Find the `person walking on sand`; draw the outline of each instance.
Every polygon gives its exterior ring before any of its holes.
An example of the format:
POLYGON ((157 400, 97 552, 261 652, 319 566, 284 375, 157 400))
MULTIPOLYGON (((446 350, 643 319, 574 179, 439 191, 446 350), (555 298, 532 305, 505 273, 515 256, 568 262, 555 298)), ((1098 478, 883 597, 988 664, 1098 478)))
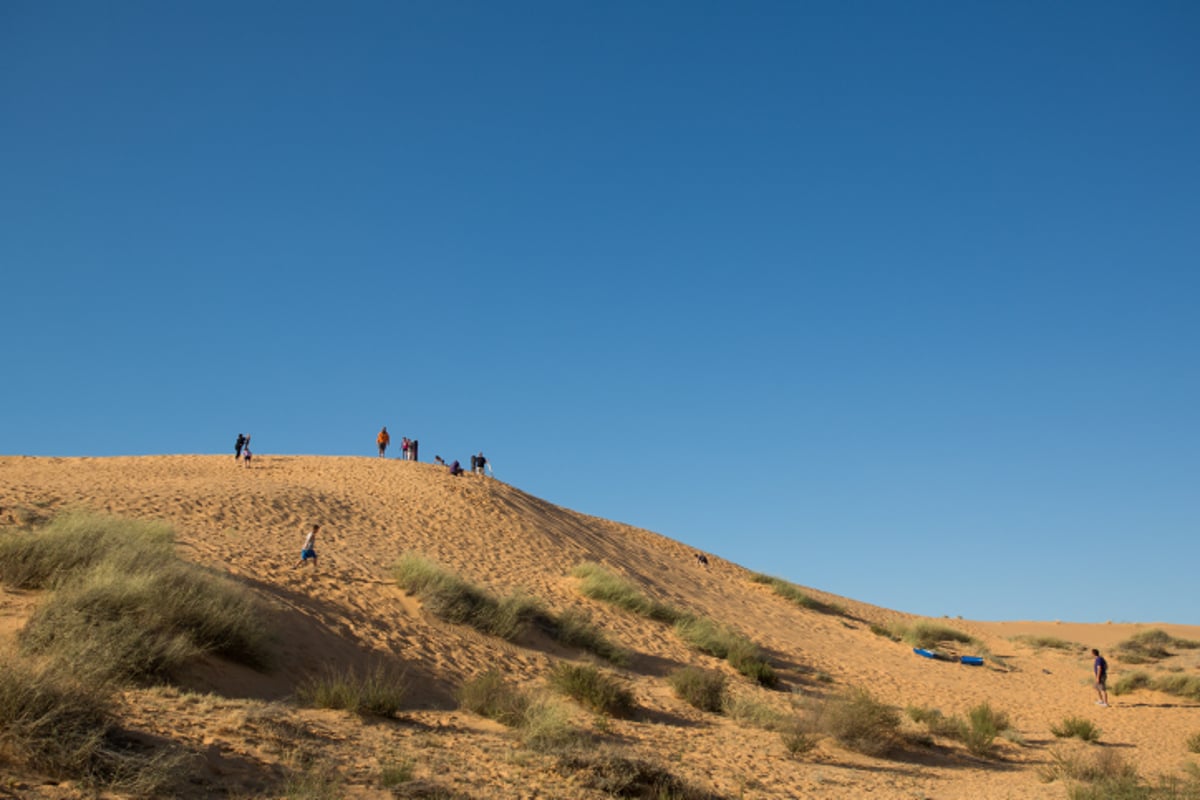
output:
POLYGON ((250 468, 252 455, 250 447, 250 436, 247 435, 242 449, 243 463, 246 468, 250 468))
POLYGON ((300 558, 293 567, 293 569, 301 566, 311 558, 314 571, 317 567, 317 555, 315 549, 315 538, 320 528, 320 524, 314 524, 311 531, 307 533, 303 546, 300 558))
POLYGON ((247 438, 244 434, 239 433, 235 441, 235 463, 241 459, 242 451, 247 442, 247 438))
POLYGON ((1107 661, 1101 655, 1098 649, 1092 648, 1092 654, 1094 657, 1093 668, 1093 672, 1095 680, 1095 686, 1098 696, 1097 705, 1104 707, 1109 706, 1106 682, 1107 682, 1107 661))
POLYGON ((388 434, 386 426, 384 426, 377 436, 377 443, 380 458, 384 458, 387 447, 390 442, 390 435, 388 434))
POLYGON ((401 439, 402 460, 408 460, 409 457, 410 441, 406 436, 401 439))

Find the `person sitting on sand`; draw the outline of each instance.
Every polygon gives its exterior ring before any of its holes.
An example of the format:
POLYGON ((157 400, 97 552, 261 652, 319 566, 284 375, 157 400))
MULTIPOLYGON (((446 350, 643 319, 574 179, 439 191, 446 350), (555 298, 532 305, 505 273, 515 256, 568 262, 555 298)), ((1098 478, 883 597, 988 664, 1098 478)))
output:
POLYGON ((388 433, 386 426, 384 426, 377 436, 377 442, 379 455, 380 459, 385 457, 385 452, 390 441, 390 436, 388 433))
POLYGON ((460 465, 459 461, 455 460, 449 465, 449 471, 452 476, 457 476, 463 473, 463 469, 460 465))
POLYGON ((311 531, 307 535, 304 542, 300 558, 296 563, 293 568, 299 567, 311 558, 314 571, 317 567, 317 555, 315 551, 315 538, 320 528, 319 524, 314 524, 311 531))

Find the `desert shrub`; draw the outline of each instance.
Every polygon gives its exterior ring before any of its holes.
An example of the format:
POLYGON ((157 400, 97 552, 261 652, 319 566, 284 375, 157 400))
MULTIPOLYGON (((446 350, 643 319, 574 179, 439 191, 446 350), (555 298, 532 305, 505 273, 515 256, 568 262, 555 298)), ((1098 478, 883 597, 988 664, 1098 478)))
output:
POLYGON ((379 767, 380 765, 379 780, 381 786, 391 789, 411 781, 415 773, 415 763, 412 759, 399 756, 390 752, 387 756, 380 758, 379 767))
POLYGON ((567 646, 583 649, 613 664, 622 665, 628 663, 629 653, 606 637, 591 621, 585 613, 574 610, 570 610, 556 616, 548 616, 543 621, 548 633, 557 641, 567 646))
POLYGON ((729 718, 741 723, 765 730, 781 730, 787 722, 787 716, 754 697, 746 694, 726 695, 723 711, 729 718))
POLYGON ((1051 731, 1054 736, 1061 738, 1078 738, 1086 742, 1094 742, 1099 740, 1101 730, 1090 720, 1079 717, 1067 717, 1057 724, 1051 726, 1051 731))
POLYGON ((111 788, 135 796, 161 795, 183 767, 183 755, 177 751, 155 749, 139 743, 116 727, 107 690, 54 671, 35 671, 0 664, 0 759, 56 778, 77 780, 86 786, 111 788))
POLYGON ((778 681, 775 671, 765 659, 759 647, 747 638, 724 626, 719 625, 708 619, 688 616, 675 623, 675 630, 682 640, 699 651, 725 660, 740 673, 767 687, 774 687, 778 681))
POLYGON ((674 623, 683 615, 676 609, 648 598, 631 583, 613 574, 600 565, 590 562, 584 562, 573 569, 572 574, 581 579, 579 590, 587 597, 609 603, 625 609, 641 616, 661 622, 674 623))
POLYGON ((894 748, 899 740, 900 717, 897 710, 877 700, 864 689, 852 689, 827 701, 821 711, 819 719, 821 729, 848 749, 867 755, 876 756, 885 754, 894 748))
POLYGON ((1114 695, 1123 695, 1144 688, 1150 688, 1152 681, 1151 677, 1148 673, 1141 671, 1137 671, 1130 673, 1125 673, 1112 685, 1111 690, 1114 695))
POLYGON ((1200 732, 1197 732, 1188 737, 1185 743, 1187 750, 1192 753, 1200 754, 1200 732))
POLYGON ((174 558, 151 561, 125 550, 120 558, 103 560, 58 589, 34 612, 21 635, 21 646, 28 652, 50 655, 102 680, 131 681, 169 677, 198 654, 212 653, 255 668, 263 668, 269 663, 271 643, 261 604, 247 590, 229 580, 174 558))
POLYGON ((559 757, 555 770, 560 774, 574 778, 587 788, 596 790, 606 796, 618 798, 644 798, 648 800, 721 800, 718 796, 689 784, 665 769, 646 761, 625 757, 608 750, 592 753, 573 753, 559 757))
POLYGON ((369 667, 361 674, 352 669, 341 670, 331 667, 301 683, 298 694, 302 701, 316 707, 346 710, 363 715, 390 717, 402 708, 408 686, 403 669, 382 662, 369 667))
POLYGON ((960 721, 958 734, 960 739, 972 754, 982 757, 990 756, 994 749, 996 737, 1009 728, 1009 719, 1005 713, 994 709, 985 702, 970 709, 965 720, 960 721))
POLYGON ((522 743, 529 749, 539 752, 553 752, 568 748, 579 743, 584 734, 572 723, 570 710, 553 698, 538 696, 530 699, 525 708, 518 725, 522 743))
POLYGON ((900 637, 894 629, 890 627, 876 623, 870 623, 869 628, 870 632, 878 636, 896 641, 900 641, 900 637))
POLYGON ((938 709, 913 706, 907 706, 906 715, 914 722, 925 725, 931 734, 950 737, 957 736, 959 729, 958 720, 947 717, 938 709))
POLYGON ((826 614, 844 615, 846 610, 839 606, 822 602, 805 593, 799 586, 779 578, 755 572, 750 579, 754 582, 767 585, 778 595, 803 608, 826 614))
POLYGON ((818 746, 820 741, 820 736, 810 723, 798 718, 793 718, 782 725, 780 732, 781 740, 787 753, 793 757, 799 757, 808 754, 818 746))
POLYGON ((1037 649, 1053 649, 1068 652, 1081 651, 1085 649, 1083 645, 1054 637, 1048 636, 1021 635, 1013 637, 1013 641, 1021 642, 1037 649))
POLYGON ((427 610, 441 619, 456 624, 466 624, 482 632, 512 641, 526 630, 531 622, 544 613, 537 601, 518 593, 500 599, 431 561, 415 554, 404 554, 393 567, 393 577, 400 586, 419 597, 427 610))
POLYGON ((892 633, 894 637, 915 647, 926 649, 934 649, 939 643, 948 642, 975 643, 974 639, 970 636, 953 628, 939 624, 926 621, 919 621, 909 626, 897 623, 893 627, 892 633))
POLYGON ((461 684, 457 693, 457 698, 462 708, 511 727, 520 725, 531 700, 526 693, 506 682, 498 671, 491 670, 461 684))
POLYGON ((719 712, 723 711, 726 688, 726 677, 720 672, 692 667, 683 667, 671 673, 668 677, 668 681, 677 696, 696 708, 704 711, 719 712))
POLYGON ((571 697, 590 710, 600 713, 619 717, 626 716, 634 709, 634 701, 632 693, 616 679, 589 665, 576 665, 560 662, 552 669, 549 680, 551 687, 571 697))
POLYGON ((47 589, 72 580, 79 573, 107 560, 119 560, 123 565, 137 567, 140 561, 152 565, 175 560, 172 530, 163 523, 128 520, 93 513, 77 512, 59 516, 43 528, 30 532, 0 534, 0 582, 22 589, 47 589))
POLYGON ((1169 648, 1184 649, 1193 649, 1200 648, 1200 641, 1181 639, 1173 637, 1161 629, 1149 629, 1138 633, 1117 645, 1114 649, 1125 663, 1152 663, 1174 655, 1169 648))

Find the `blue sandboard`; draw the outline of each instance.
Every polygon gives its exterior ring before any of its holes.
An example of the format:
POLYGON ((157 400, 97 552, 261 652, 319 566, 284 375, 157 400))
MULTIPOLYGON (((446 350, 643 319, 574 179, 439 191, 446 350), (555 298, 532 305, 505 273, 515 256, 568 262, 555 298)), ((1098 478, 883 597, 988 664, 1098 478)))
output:
POLYGON ((923 657, 932 659, 936 658, 936 654, 933 652, 925 649, 919 648, 913 648, 913 652, 918 655, 923 657))
POLYGON ((984 661, 982 657, 972 656, 962 656, 960 660, 962 664, 967 665, 978 666, 982 665, 984 661))

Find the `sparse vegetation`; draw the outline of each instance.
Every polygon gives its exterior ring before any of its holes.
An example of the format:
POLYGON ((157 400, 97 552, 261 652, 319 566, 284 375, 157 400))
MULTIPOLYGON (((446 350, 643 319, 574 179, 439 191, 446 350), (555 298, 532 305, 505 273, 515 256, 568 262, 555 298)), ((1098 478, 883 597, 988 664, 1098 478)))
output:
POLYGON ((530 699, 526 693, 506 682, 498 671, 490 670, 462 684, 457 693, 457 697, 461 707, 472 712, 494 720, 510 727, 515 727, 520 724, 530 703, 530 699))
POLYGON ((693 667, 683 667, 668 675, 668 681, 674 690, 676 695, 698 709, 711 712, 721 712, 725 704, 726 680, 722 673, 693 667))
POLYGON ((413 553, 407 553, 393 566, 393 576, 403 588, 419 597, 429 612, 451 623, 468 625, 482 632, 508 640, 517 638, 542 611, 536 602, 522 595, 516 594, 500 599, 431 561, 413 553))
POLYGON ((341 709, 364 715, 390 717, 401 709, 407 692, 407 681, 402 669, 385 663, 378 663, 359 674, 351 669, 342 670, 330 668, 302 683, 298 691, 301 700, 315 707, 341 709))
POLYGON ((767 704, 748 694, 730 694, 726 696, 723 712, 731 719, 758 728, 766 730, 781 730, 787 723, 787 716, 767 704))
POLYGON ((751 581, 769 586, 780 596, 803 608, 826 614, 845 615, 845 609, 837 605, 822 602, 805 593, 802 588, 788 581, 761 573, 756 573, 751 576, 751 581))
POLYGON ((174 554, 169 527, 89 514, 72 514, 54 521, 42 532, 0 536, 4 580, 19 586, 54 590, 35 612, 21 633, 20 642, 25 652, 50 656, 75 675, 122 682, 169 678, 198 655, 210 653, 259 669, 269 664, 271 647, 264 609, 249 591, 225 578, 181 560, 174 554))
POLYGON ((718 625, 710 620, 696 617, 687 617, 676 622, 675 630, 682 640, 701 652, 724 659, 740 673, 767 687, 774 687, 778 681, 776 673, 763 656, 759 647, 747 638, 724 626, 718 625))
POLYGON ((1197 732, 1188 737, 1185 744, 1188 752, 1200 754, 1200 732, 1197 732))
POLYGON ((584 562, 575 567, 571 574, 581 580, 579 588, 585 596, 615 605, 638 615, 661 622, 674 623, 683 616, 678 610, 648 598, 631 583, 613 574, 603 567, 592 562, 584 562))
POLYGON ((1095 742, 1099 740, 1101 731, 1092 721, 1081 717, 1067 717, 1057 724, 1051 726, 1051 731, 1054 736, 1061 738, 1077 738, 1086 742, 1095 742))
POLYGON ((718 796, 688 784, 664 768, 639 759, 628 758, 607 750, 592 754, 574 753, 560 757, 556 769, 562 775, 580 777, 582 785, 616 798, 644 798, 648 800, 722 800, 718 796))
POLYGON ((411 759, 394 754, 390 754, 380 759, 380 769, 379 782, 385 788, 394 788, 411 781, 415 772, 415 762, 411 759))
POLYGON ((567 646, 583 649, 613 664, 624 665, 629 661, 629 652, 611 641, 593 624, 588 616, 581 611, 569 610, 555 617, 547 617, 542 624, 554 639, 567 646))
POLYGON ((137 796, 152 796, 163 792, 183 766, 183 754, 170 750, 158 750, 140 743, 116 727, 108 694, 96 685, 81 682, 58 671, 36 671, 0 664, 0 759, 51 776, 79 781, 85 786, 111 788, 137 796))
POLYGON ((1117 751, 1109 748, 1096 748, 1085 751, 1060 749, 1050 751, 1051 763, 1041 770, 1041 777, 1047 781, 1062 779, 1073 782, 1068 786, 1067 797, 1071 800, 1200 800, 1200 777, 1193 769, 1187 778, 1161 777, 1154 783, 1144 781, 1133 764, 1117 751))
POLYGON ((890 628, 889 634, 891 638, 904 642, 914 647, 926 649, 934 649, 940 644, 948 642, 975 644, 975 640, 970 636, 953 628, 936 623, 925 621, 919 621, 911 625, 905 625, 901 623, 894 623, 890 628))
POLYGON ((1003 712, 995 710, 988 703, 984 702, 970 709, 965 720, 959 722, 958 737, 972 754, 982 757, 989 757, 994 753, 996 737, 1010 728, 1008 716, 1003 712))
POLYGON ((587 708, 598 713, 619 717, 628 716, 634 708, 633 694, 615 678, 602 672, 590 665, 575 665, 559 661, 552 669, 549 680, 551 686, 564 694, 573 698, 587 708))
POLYGON ((1179 639, 1171 636, 1161 629, 1150 629, 1139 632, 1117 645, 1114 649, 1123 662, 1130 664, 1153 663, 1175 655, 1167 648, 1183 649, 1193 649, 1200 648, 1200 642, 1191 640, 1179 639))
POLYGON ((1038 650, 1049 649, 1058 650, 1066 652, 1077 652, 1087 649, 1081 644, 1068 641, 1059 638, 1048 636, 1023 635, 1012 637, 1012 641, 1023 643, 1038 650))
POLYGON ((1141 671, 1123 674, 1113 685, 1111 690, 1114 695, 1122 695, 1141 689, 1151 689, 1194 700, 1200 700, 1200 676, 1175 674, 1154 675, 1141 671))
POLYGON ((819 711, 819 725, 822 730, 848 749, 872 756, 885 755, 899 743, 900 716, 896 709, 877 700, 865 689, 851 689, 826 701, 819 711))

